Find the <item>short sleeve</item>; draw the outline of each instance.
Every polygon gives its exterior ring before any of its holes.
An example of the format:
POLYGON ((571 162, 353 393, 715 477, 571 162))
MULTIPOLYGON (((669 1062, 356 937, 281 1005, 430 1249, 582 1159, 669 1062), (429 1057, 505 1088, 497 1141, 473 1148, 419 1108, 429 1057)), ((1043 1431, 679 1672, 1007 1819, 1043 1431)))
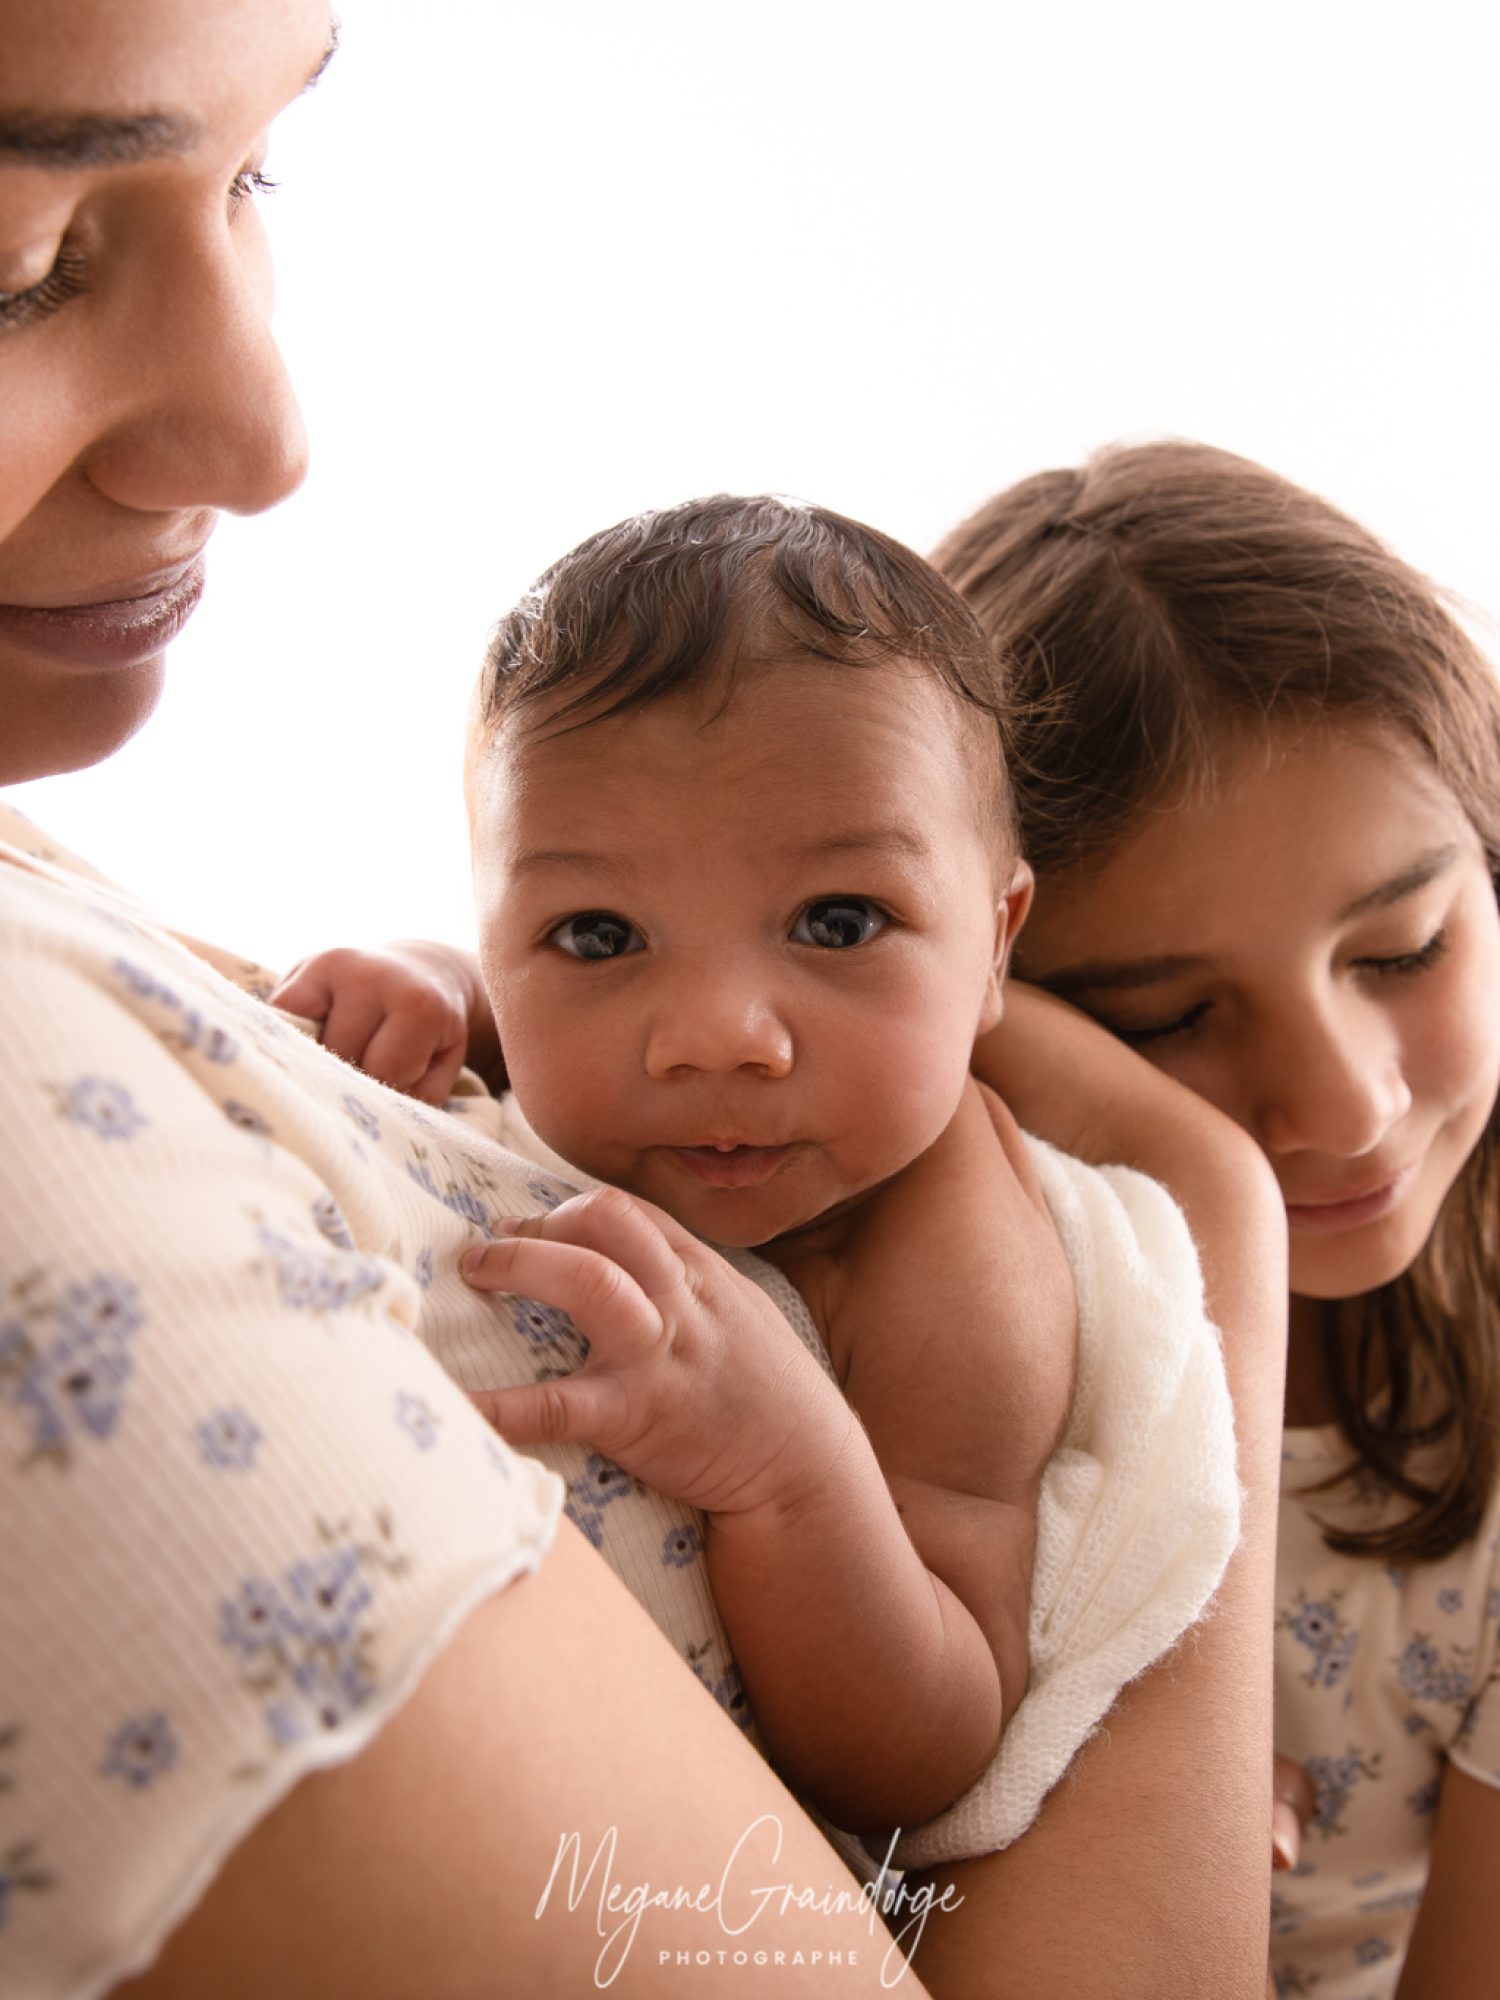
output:
MULTIPOLYGON (((557 1525, 563 1482, 499 1443, 414 1334, 423 1281, 380 1248, 378 1217, 344 1218, 292 1132, 272 1134, 225 1089, 218 1098, 78 952, 23 927, 6 929, 0 964, 0 1122, 0 1514, 0 1992, 88 2000, 148 1964, 236 1844, 304 1774, 354 1756, 399 1705, 470 1609, 541 1560, 557 1525)), ((197 1058, 230 1063, 199 1022, 197 1058)))
POLYGON ((1493 1787, 1500 1787, 1500 1494, 1492 1497, 1479 1546, 1482 1564, 1475 1591, 1482 1603, 1481 1623, 1469 1692, 1455 1736, 1448 1748, 1449 1759, 1465 1773, 1493 1787))

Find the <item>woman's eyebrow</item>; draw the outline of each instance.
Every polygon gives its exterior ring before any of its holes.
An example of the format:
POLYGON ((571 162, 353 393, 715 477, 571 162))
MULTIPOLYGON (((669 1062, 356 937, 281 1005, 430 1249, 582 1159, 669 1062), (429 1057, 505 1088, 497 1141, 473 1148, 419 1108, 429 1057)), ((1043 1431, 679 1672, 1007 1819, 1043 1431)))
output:
POLYGON ((1430 883, 1457 861, 1461 852, 1458 844, 1449 844, 1421 856, 1400 873, 1357 898, 1340 912, 1338 922, 1343 923, 1391 906, 1430 883))
MULTIPOLYGON (((203 134, 198 121, 182 113, 156 110, 133 114, 94 114, 54 115, 19 112, 0 116, 0 157, 37 167, 70 170, 126 165, 186 154, 198 144, 203 134)), ((323 74, 337 49, 340 29, 334 21, 324 50, 302 89, 310 89, 323 74)))

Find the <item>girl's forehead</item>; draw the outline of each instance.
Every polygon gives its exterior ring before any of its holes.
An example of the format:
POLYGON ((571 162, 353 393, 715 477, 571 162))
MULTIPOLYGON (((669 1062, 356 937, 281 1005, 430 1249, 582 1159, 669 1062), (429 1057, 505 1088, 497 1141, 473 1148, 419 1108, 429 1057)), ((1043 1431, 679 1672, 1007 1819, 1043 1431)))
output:
POLYGON ((1021 953, 1026 964, 1047 970, 1058 951, 1076 952, 1085 934, 1117 946, 1233 953, 1291 925, 1336 929, 1376 903, 1377 894, 1447 855, 1482 857, 1481 845, 1462 807, 1418 745, 1392 727, 1373 722, 1327 722, 1247 734, 1221 743, 1210 770, 1146 806, 1112 853, 1039 884, 1036 908, 1021 953))

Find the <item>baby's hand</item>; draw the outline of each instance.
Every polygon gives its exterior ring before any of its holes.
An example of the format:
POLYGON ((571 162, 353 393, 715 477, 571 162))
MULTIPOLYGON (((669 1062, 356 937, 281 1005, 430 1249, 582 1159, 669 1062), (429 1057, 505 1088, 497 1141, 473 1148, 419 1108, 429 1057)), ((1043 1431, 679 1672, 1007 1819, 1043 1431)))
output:
POLYGON ((605 1188, 566 1201, 551 1213, 507 1224, 510 1234, 466 1256, 463 1269, 470 1285, 542 1301, 567 1313, 589 1341, 589 1357, 574 1375, 522 1387, 475 1392, 473 1401, 511 1443, 585 1441, 664 1494, 717 1515, 799 1511, 827 1484, 857 1423, 841 1396, 764 1292, 662 1211, 617 1189, 605 1188))
POLYGON ((442 947, 421 948, 394 946, 375 951, 332 949, 303 960, 270 996, 272 1003, 290 1013, 321 1023, 323 1045, 376 1079, 431 1105, 444 1103, 465 1060, 469 1036, 469 993, 458 964, 442 947))

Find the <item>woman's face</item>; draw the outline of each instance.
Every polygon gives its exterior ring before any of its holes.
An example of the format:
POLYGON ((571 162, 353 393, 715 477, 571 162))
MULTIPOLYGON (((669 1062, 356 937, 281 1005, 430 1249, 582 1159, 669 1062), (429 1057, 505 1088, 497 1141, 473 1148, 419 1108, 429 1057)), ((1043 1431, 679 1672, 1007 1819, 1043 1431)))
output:
POLYGON ((1034 914, 1020 944, 1017 971, 1075 1001, 1170 1075, 1213 1102, 1255 1137, 1273 1164, 1287 1204, 1293 1293, 1316 1299, 1349 1298, 1407 1270, 1427 1239, 1444 1198, 1486 1125, 1500 1078, 1500 917, 1482 846, 1464 812, 1422 755, 1393 729, 1337 725, 1282 732, 1228 760, 1213 795, 1147 815, 1140 831, 1100 869, 1039 884, 1034 914))
POLYGON ((252 513, 294 489, 305 466, 301 423, 266 323, 272 286, 254 190, 271 120, 322 65, 331 39, 325 0, 4 0, 0 111, 0 708, 0 782, 78 767, 110 753, 147 718, 159 692, 163 649, 198 600, 202 551, 220 509, 252 513))

